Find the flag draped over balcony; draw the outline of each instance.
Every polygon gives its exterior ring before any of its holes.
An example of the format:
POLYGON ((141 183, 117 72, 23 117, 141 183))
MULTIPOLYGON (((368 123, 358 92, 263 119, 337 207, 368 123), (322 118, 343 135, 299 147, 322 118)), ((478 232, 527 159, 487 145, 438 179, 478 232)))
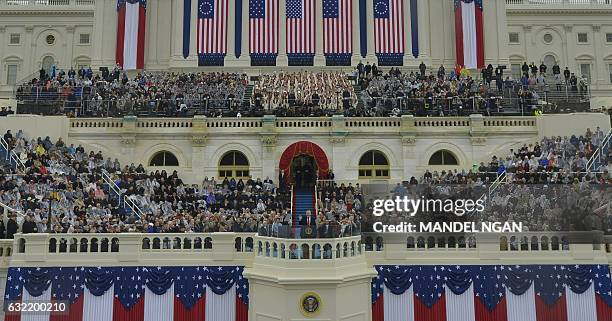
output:
POLYGON ((8 272, 4 301, 18 302, 33 301, 51 301, 66 302, 68 312, 57 312, 29 314, 7 313, 4 320, 33 320, 76 321, 85 320, 108 321, 209 321, 213 320, 244 321, 248 320, 248 282, 242 275, 244 267, 230 266, 188 267, 156 267, 78 267, 38 268, 10 268, 8 272))
POLYGON ((612 317, 612 285, 608 265, 536 265, 506 266, 502 265, 480 266, 397 266, 375 266, 378 276, 372 280, 372 315, 374 321, 610 321, 612 317))
POLYGON ((483 0, 454 0, 455 6, 455 26, 456 52, 457 64, 465 67, 469 69, 483 68, 485 65, 483 10, 483 0))
POLYGON ((279 9, 279 0, 249 0, 249 43, 252 65, 275 65, 278 52, 279 9))
POLYGON ((289 65, 313 65, 313 59, 315 51, 316 25, 315 19, 316 15, 316 0, 286 0, 286 45, 289 62, 289 65))
POLYGON ((354 0, 323 0, 323 23, 324 45, 324 53, 326 57, 326 65, 333 66, 341 65, 344 66, 350 66, 352 53, 353 21, 352 17, 353 13, 352 9, 354 0))
POLYGON ((198 0, 198 17, 197 38, 199 66, 223 66, 224 62, 224 58, 227 52, 227 32, 228 0, 198 0))
POLYGON ((116 62, 127 70, 144 68, 144 61, 146 18, 146 10, 147 0, 117 0, 118 23, 116 51, 116 62))
POLYGON ((375 52, 378 58, 379 65, 403 65, 403 56, 405 51, 404 38, 404 0, 374 0, 374 42, 375 52))

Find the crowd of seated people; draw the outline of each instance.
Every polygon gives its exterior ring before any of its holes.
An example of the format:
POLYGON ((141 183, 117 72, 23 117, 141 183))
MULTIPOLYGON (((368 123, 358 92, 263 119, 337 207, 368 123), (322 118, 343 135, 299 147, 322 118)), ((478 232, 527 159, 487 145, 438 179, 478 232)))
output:
MULTIPOLYGON (((278 217, 284 216, 290 207, 290 199, 285 190, 277 188, 270 178, 263 180, 250 178, 246 180, 230 178, 225 178, 221 181, 217 181, 214 177, 205 179, 202 184, 185 185, 175 172, 169 175, 164 171, 157 171, 147 174, 141 164, 136 167, 132 165, 113 175, 113 178, 123 193, 136 202, 144 213, 146 221, 153 223, 155 219, 159 221, 151 226, 158 232, 157 226, 167 218, 184 217, 189 231, 204 232, 232 231, 237 232, 255 232, 261 222, 278 217)), ((167 228, 160 231, 170 232, 167 228)))
POLYGON ((353 87, 345 73, 339 72, 316 72, 303 71, 299 72, 281 72, 261 75, 255 86, 251 104, 257 108, 273 111, 277 114, 290 116, 294 114, 306 116, 313 115, 324 115, 330 113, 336 113, 351 109, 356 104, 356 98, 353 87))
MULTIPOLYGON (((489 163, 482 162, 474 165, 471 170, 434 172, 426 171, 421 181, 426 183, 447 184, 467 183, 484 184, 492 182, 501 174, 505 172, 508 181, 519 184, 570 184, 576 182, 585 182, 603 184, 612 184, 612 178, 610 174, 612 169, 612 155, 608 155, 603 161, 603 166, 595 173, 587 172, 587 162, 602 143, 606 135, 598 126, 594 132, 588 129, 584 135, 576 135, 560 137, 545 137, 539 142, 531 144, 524 144, 517 150, 511 149, 508 155, 504 157, 493 156, 489 163)), ((416 178, 412 178, 411 183, 419 183, 416 178)))
MULTIPOLYGON (((78 233, 93 232, 105 233, 128 232, 215 232, 220 231, 255 232, 262 223, 274 220, 279 217, 289 217, 290 198, 285 187, 279 188, 269 179, 252 179, 244 180, 226 179, 217 182, 214 178, 204 180, 202 185, 184 185, 175 172, 168 176, 163 170, 146 174, 142 165, 121 166, 118 160, 105 159, 101 152, 86 152, 82 146, 68 146, 59 138, 54 144, 49 137, 29 140, 21 130, 15 135, 8 131, 3 135, 10 148, 24 161, 26 172, 14 174, 4 168, 0 180, 0 202, 13 209, 8 218, 22 225, 22 232, 78 233), (112 194, 102 176, 108 175, 128 198, 132 199, 141 207, 142 217, 118 204, 120 198, 112 194)), ((0 220, 0 237, 13 236, 3 232, 3 220, 0 220)))
POLYGON ((214 114, 218 108, 233 108, 239 105, 244 95, 247 83, 246 75, 233 73, 197 73, 141 72, 132 77, 122 70, 120 66, 116 66, 111 70, 105 68, 99 73, 94 73, 91 68, 79 70, 78 75, 72 68, 66 74, 63 70, 48 72, 41 68, 39 77, 17 88, 16 96, 19 101, 40 104, 57 104, 55 112, 67 114, 71 116, 102 117, 120 117, 129 113, 162 116, 186 116, 191 108, 195 109, 204 114, 214 114))
MULTIPOLYGON (((426 195, 431 193, 445 197, 461 195, 476 200, 486 193, 494 180, 501 174, 506 173, 505 184, 499 184, 488 196, 485 211, 476 214, 472 219, 494 222, 523 222, 525 230, 540 231, 601 230, 612 235, 612 213, 608 208, 612 202, 611 177, 612 163, 610 157, 596 173, 587 171, 587 161, 604 140, 604 132, 599 127, 594 131, 588 129, 584 135, 579 136, 543 138, 539 143, 524 145, 504 158, 493 157, 487 165, 483 162, 468 171, 453 170, 437 172, 426 171, 420 181, 413 177, 410 181, 403 185, 396 186, 391 192, 395 195, 405 195, 425 189, 426 195)), ((419 218, 426 220, 441 220, 448 216, 430 216, 419 218)))
MULTIPOLYGON (((14 137, 9 130, 4 136, 10 147, 20 158, 26 169, 23 173, 6 173, 0 177, 0 201, 15 211, 10 213, 9 219, 23 223, 22 233, 45 232, 57 233, 76 232, 116 232, 121 230, 120 222, 127 219, 127 215, 115 199, 110 196, 105 188, 101 175, 104 164, 101 152, 87 154, 82 147, 66 146, 60 138, 54 144, 49 137, 29 140, 21 130, 14 137)), ((13 236, 7 232, 6 237, 13 236)))
MULTIPOLYGON (((433 116, 466 115, 477 112, 489 115, 494 111, 498 111, 501 107, 499 101, 503 93, 501 89, 497 92, 491 92, 490 87, 490 79, 488 83, 483 79, 477 80, 472 77, 467 69, 458 68, 447 74, 445 68, 441 66, 436 75, 432 72, 426 74, 426 69, 421 69, 421 72, 404 73, 397 68, 392 68, 384 74, 378 67, 369 73, 356 71, 355 75, 362 90, 360 98, 373 116, 395 116, 408 113, 418 116, 433 116)), ((500 77, 504 76, 502 71, 500 77)))
MULTIPOLYGON (((540 110, 546 105, 550 111, 556 110, 554 105, 542 104, 544 96, 542 89, 548 79, 546 67, 543 63, 539 67, 525 63, 521 67, 523 73, 520 79, 504 78, 505 67, 489 65, 481 70, 480 75, 472 75, 469 69, 458 67, 448 71, 444 66, 432 70, 422 63, 417 71, 403 72, 398 68, 392 68, 386 72, 374 65, 359 63, 350 78, 345 72, 319 71, 278 72, 260 75, 255 83, 251 102, 242 103, 249 82, 245 74, 229 73, 197 73, 143 72, 130 76, 117 65, 111 69, 103 68, 95 72, 90 68, 64 70, 53 67, 49 70, 41 69, 38 77, 17 88, 16 98, 27 105, 19 112, 56 114, 91 117, 121 117, 128 114, 162 117, 188 117, 197 113, 213 117, 258 117, 268 113, 284 117, 325 116, 340 114, 347 116, 398 116, 402 114, 411 114, 419 116, 442 116, 467 115, 475 112, 487 115, 502 111, 502 97, 514 99, 526 115, 540 110), (357 98, 351 82, 352 78, 361 89, 361 94, 357 98), (497 89, 492 87, 493 80, 497 89)), ((559 91, 565 86, 571 91, 586 94, 587 86, 585 77, 577 77, 566 68, 562 74, 559 66, 555 65, 552 72, 559 91)))

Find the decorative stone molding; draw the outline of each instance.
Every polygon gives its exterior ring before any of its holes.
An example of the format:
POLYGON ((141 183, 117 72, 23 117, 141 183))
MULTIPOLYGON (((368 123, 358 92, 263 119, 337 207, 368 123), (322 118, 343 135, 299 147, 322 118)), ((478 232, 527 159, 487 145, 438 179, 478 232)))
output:
POLYGON ((401 138, 401 142, 403 146, 414 146, 416 143, 416 137, 412 136, 405 136, 401 138))
POLYGON ((472 145, 476 145, 481 146, 486 145, 487 140, 486 137, 482 137, 479 136, 475 137, 471 137, 470 140, 472 145))
POLYGON ((125 136, 121 137, 121 144, 126 145, 134 145, 136 144, 136 140, 135 136, 125 136))
POLYGON ((34 28, 35 27, 31 25, 27 25, 26 27, 25 25, 25 31, 28 33, 32 33, 34 28))
POLYGON ((260 139, 264 147, 271 147, 276 146, 277 142, 277 138, 276 135, 262 135, 260 139))
POLYGON ((330 137, 329 141, 333 144, 342 144, 346 143, 346 137, 344 136, 333 136, 335 137, 330 137))
POLYGON ((592 28, 594 32, 599 32, 601 29, 601 25, 593 25, 592 28))
POLYGON ((194 135, 196 136, 192 136, 192 145, 197 146, 203 146, 207 143, 208 137, 204 135, 194 135))

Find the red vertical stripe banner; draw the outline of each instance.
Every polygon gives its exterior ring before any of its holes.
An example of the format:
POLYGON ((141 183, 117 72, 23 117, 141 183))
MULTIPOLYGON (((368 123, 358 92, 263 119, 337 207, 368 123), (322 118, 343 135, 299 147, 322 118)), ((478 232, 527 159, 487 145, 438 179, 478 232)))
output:
POLYGON ((485 68, 485 57, 484 36, 484 32, 483 9, 483 4, 481 1, 481 4, 476 6, 475 10, 476 10, 475 14, 476 22, 476 29, 477 35, 476 33, 477 45, 477 58, 478 68, 485 68))
POLYGON ((141 5, 139 9, 138 33, 137 57, 136 65, 137 69, 144 69, 145 44, 146 17, 146 6, 141 5))
POLYGON ((462 10, 460 1, 455 0, 455 27, 456 49, 456 64, 462 67, 464 66, 464 60, 463 37, 463 29, 462 14, 462 10))
POLYGON ((117 32, 116 55, 116 63, 122 66, 124 65, 123 54, 124 49, 125 33, 125 9, 126 11, 125 5, 118 8, 118 23, 117 32))

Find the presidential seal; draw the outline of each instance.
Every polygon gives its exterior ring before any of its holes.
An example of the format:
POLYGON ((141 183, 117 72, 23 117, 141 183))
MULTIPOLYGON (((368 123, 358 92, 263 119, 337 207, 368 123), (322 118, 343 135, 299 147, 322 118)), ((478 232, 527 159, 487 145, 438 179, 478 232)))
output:
POLYGON ((320 297, 317 293, 310 292, 303 294, 301 298, 299 304, 301 312, 304 316, 311 317, 316 316, 319 312, 322 306, 322 301, 320 297))

